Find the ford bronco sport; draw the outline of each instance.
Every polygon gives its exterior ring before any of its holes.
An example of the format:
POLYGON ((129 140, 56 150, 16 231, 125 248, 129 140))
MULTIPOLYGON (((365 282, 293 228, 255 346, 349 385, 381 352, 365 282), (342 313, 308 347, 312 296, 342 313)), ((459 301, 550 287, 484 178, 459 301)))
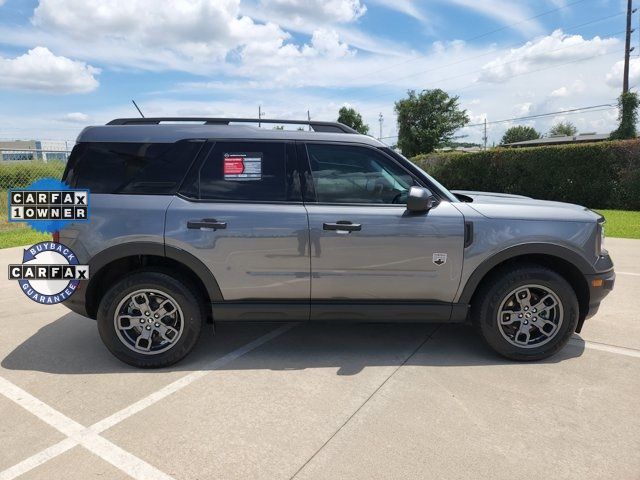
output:
POLYGON ((596 310, 614 284, 613 264, 603 245, 603 217, 581 206, 510 195, 475 192, 450 192, 422 170, 390 148, 339 123, 243 119, 142 118, 113 120, 106 126, 88 127, 80 134, 63 176, 68 186, 91 190, 91 223, 74 223, 59 232, 59 240, 75 252, 81 263, 90 265, 91 277, 64 303, 74 311, 97 320, 100 336, 109 350, 120 360, 139 367, 161 367, 175 363, 191 352, 206 321, 332 321, 473 323, 486 342, 498 353, 515 360, 539 360, 558 352, 596 310), (306 124, 311 131, 270 130, 251 124, 306 124))

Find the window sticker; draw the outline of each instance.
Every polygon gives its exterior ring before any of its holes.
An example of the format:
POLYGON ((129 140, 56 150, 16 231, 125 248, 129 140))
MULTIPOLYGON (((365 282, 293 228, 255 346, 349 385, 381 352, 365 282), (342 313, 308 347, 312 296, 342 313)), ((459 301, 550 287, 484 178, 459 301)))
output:
POLYGON ((259 152, 247 152, 243 153, 224 153, 224 164, 223 168, 224 174, 224 180, 229 181, 254 181, 262 179, 262 158, 263 154, 259 152))

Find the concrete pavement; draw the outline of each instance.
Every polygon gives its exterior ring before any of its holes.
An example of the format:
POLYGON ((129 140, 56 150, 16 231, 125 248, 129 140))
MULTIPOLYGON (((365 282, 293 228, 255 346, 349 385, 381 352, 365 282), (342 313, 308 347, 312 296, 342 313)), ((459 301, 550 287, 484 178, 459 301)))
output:
MULTIPOLYGON (((0 478, 60 478, 291 479, 402 479, 563 478, 640 479, 640 315, 640 241, 606 239, 618 272, 617 285, 598 313, 558 356, 541 363, 519 364, 495 356, 468 327, 428 325, 293 325, 255 324, 219 326, 215 337, 204 334, 194 353, 176 367, 157 371, 140 371, 117 362, 100 343, 94 321, 77 316, 60 306, 42 307, 22 296, 16 283, 0 278, 2 330, 0 349, 0 478)), ((2 264, 20 261, 20 249, 0 250, 2 264)))

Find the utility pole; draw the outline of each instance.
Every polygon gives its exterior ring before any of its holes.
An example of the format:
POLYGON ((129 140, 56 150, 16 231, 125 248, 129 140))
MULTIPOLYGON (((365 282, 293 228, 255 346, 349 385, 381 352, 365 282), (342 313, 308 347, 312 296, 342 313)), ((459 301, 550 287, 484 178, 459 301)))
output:
POLYGON ((485 116, 484 123, 484 134, 483 138, 484 144, 484 149, 486 152, 487 148, 487 143, 488 139, 487 132, 487 120, 485 116))
POLYGON ((380 113, 379 116, 379 138, 377 139, 381 140, 382 138, 382 130, 384 118, 382 113, 380 113))
POLYGON ((310 114, 310 110, 307 110, 307 116, 309 124, 308 125, 308 131, 311 131, 311 127, 310 123, 311 119, 310 114))
MULTIPOLYGON (((261 109, 261 105, 259 105, 258 112, 258 118, 259 120, 263 117, 263 113, 261 109)), ((261 122, 259 122, 258 126, 261 127, 261 122)))
POLYGON ((623 85, 623 93, 627 93, 629 90, 629 73, 630 55, 634 48, 635 47, 631 47, 631 37, 634 30, 632 27, 632 15, 637 11, 633 9, 633 0, 628 0, 627 13, 626 33, 625 50, 624 72, 623 85))

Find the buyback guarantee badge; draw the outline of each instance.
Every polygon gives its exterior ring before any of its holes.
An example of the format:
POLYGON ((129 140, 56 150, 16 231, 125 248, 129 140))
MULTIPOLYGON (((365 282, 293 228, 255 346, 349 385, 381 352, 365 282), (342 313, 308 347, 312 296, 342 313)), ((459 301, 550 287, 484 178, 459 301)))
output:
POLYGON ((80 281, 89 279, 89 265, 80 265, 77 258, 70 248, 57 242, 48 241, 39 243, 24 250, 22 263, 9 265, 9 280, 17 280, 23 293, 35 302, 46 305, 59 303, 69 298, 76 291, 80 281))

